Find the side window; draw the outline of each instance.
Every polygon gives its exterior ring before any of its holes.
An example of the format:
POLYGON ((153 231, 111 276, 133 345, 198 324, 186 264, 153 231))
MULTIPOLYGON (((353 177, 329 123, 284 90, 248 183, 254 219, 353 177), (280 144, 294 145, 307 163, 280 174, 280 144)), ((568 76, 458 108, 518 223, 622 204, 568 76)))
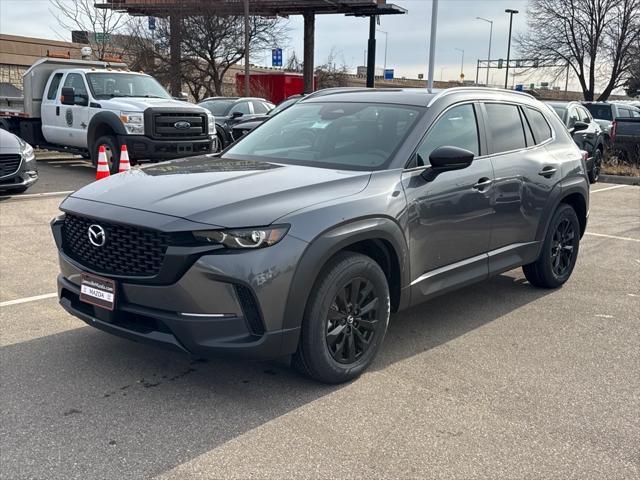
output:
POLYGON ((250 110, 249 103, 248 101, 242 101, 238 103, 231 109, 230 114, 232 114, 236 112, 240 112, 244 114, 251 114, 250 110))
POLYGON ((574 107, 569 110, 569 113, 567 125, 568 128, 572 128, 578 120, 579 122, 580 120, 580 116, 576 108, 574 107))
POLYGON ((543 114, 539 111, 535 109, 527 107, 525 110, 528 121, 533 133, 536 144, 542 143, 552 137, 552 131, 543 114))
POLYGON ((83 78, 80 74, 74 73, 69 73, 66 78, 63 87, 71 87, 75 89, 75 94, 74 101, 81 105, 88 105, 88 94, 83 78))
POLYGON ((433 125, 417 150, 418 160, 418 165, 428 165, 429 155, 436 149, 442 146, 453 146, 465 149, 473 152, 476 156, 479 155, 479 139, 477 121, 473 105, 469 104, 465 104, 451 108, 442 115, 433 125))
POLYGON ((530 147, 530 146, 534 146, 536 142, 534 140, 530 126, 524 114, 523 109, 525 107, 520 107, 520 110, 521 122, 523 126, 526 140, 526 145, 530 147))
POLYGON ((269 110, 266 105, 262 102, 258 101, 252 101, 254 113, 257 114, 266 114, 269 110))
POLYGON ((587 110, 583 107, 579 107, 579 109, 581 120, 582 121, 586 123, 590 123, 591 121, 591 117, 587 110))
POLYGON ((47 99, 50 100, 55 100, 57 96, 58 89, 63 75, 62 73, 58 73, 56 74, 55 74, 51 82, 47 95, 47 99))
POLYGON ((518 107, 514 105, 487 103, 485 106, 487 112, 488 124, 491 134, 493 149, 493 153, 498 153, 525 148, 526 146, 524 131, 518 107))
POLYGON ((631 116, 629 110, 625 108, 618 108, 618 117, 627 118, 631 116))
POLYGON ((631 110, 631 114, 633 118, 640 118, 640 110, 631 110))

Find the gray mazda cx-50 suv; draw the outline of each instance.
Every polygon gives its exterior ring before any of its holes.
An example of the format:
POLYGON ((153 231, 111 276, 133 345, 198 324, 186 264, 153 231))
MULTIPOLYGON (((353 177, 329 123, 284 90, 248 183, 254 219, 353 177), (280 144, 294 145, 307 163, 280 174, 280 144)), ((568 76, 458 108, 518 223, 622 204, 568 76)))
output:
POLYGON ((574 267, 588 215, 588 179, 582 154, 556 115, 548 107, 524 93, 462 87, 432 94, 424 90, 352 90, 308 97, 269 121, 220 154, 188 158, 142 167, 88 185, 68 197, 61 205, 62 215, 51 223, 60 257, 59 294, 61 306, 90 325, 114 334, 198 355, 235 354, 259 359, 293 354, 293 365, 320 382, 344 382, 357 376, 372 362, 385 336, 390 314, 461 286, 522 266, 531 285, 554 289, 567 281, 574 267))

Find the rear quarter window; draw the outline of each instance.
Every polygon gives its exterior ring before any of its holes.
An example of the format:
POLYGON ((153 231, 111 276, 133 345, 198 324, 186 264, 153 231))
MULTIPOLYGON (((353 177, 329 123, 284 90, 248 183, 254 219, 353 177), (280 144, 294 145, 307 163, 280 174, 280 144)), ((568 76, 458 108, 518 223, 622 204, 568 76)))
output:
POLYGON ((524 110, 535 139, 536 145, 544 142, 552 137, 552 130, 544 116, 541 112, 533 108, 527 107, 524 110))

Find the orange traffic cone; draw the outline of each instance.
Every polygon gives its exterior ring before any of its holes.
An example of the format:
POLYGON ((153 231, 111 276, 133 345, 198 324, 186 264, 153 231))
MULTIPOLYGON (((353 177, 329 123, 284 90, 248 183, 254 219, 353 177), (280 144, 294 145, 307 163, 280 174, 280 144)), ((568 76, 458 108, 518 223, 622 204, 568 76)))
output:
POLYGON ((106 152, 105 147, 106 146, 102 145, 99 147, 99 151, 98 160, 96 174, 96 181, 110 176, 109 166, 106 157, 106 152))
POLYGON ((121 173, 127 171, 131 169, 131 167, 129 159, 128 152, 126 144, 121 145, 121 152, 119 166, 119 173, 121 173))

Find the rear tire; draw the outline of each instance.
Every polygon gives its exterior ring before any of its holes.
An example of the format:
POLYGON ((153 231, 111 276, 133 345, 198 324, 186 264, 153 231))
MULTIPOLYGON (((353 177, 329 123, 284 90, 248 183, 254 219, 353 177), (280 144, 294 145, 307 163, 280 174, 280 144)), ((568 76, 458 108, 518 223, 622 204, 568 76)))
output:
POLYGON ((384 339, 390 316, 390 297, 386 276, 378 264, 368 256, 351 252, 342 252, 335 256, 323 270, 316 282, 305 311, 298 349, 293 358, 293 365, 302 373, 318 381, 333 384, 349 381, 359 376, 371 363, 384 339))
POLYGON ((570 205, 562 203, 555 212, 547 231, 540 256, 536 262, 522 266, 524 275, 531 284, 537 287, 553 289, 561 286, 570 278, 578 255, 580 235, 580 225, 575 211, 570 205))
POLYGON ((111 135, 105 135, 98 138, 94 143, 92 149, 92 162, 97 166, 100 145, 104 145, 107 153, 107 161, 109 165, 110 173, 114 174, 118 173, 120 158, 120 149, 116 137, 111 135))

